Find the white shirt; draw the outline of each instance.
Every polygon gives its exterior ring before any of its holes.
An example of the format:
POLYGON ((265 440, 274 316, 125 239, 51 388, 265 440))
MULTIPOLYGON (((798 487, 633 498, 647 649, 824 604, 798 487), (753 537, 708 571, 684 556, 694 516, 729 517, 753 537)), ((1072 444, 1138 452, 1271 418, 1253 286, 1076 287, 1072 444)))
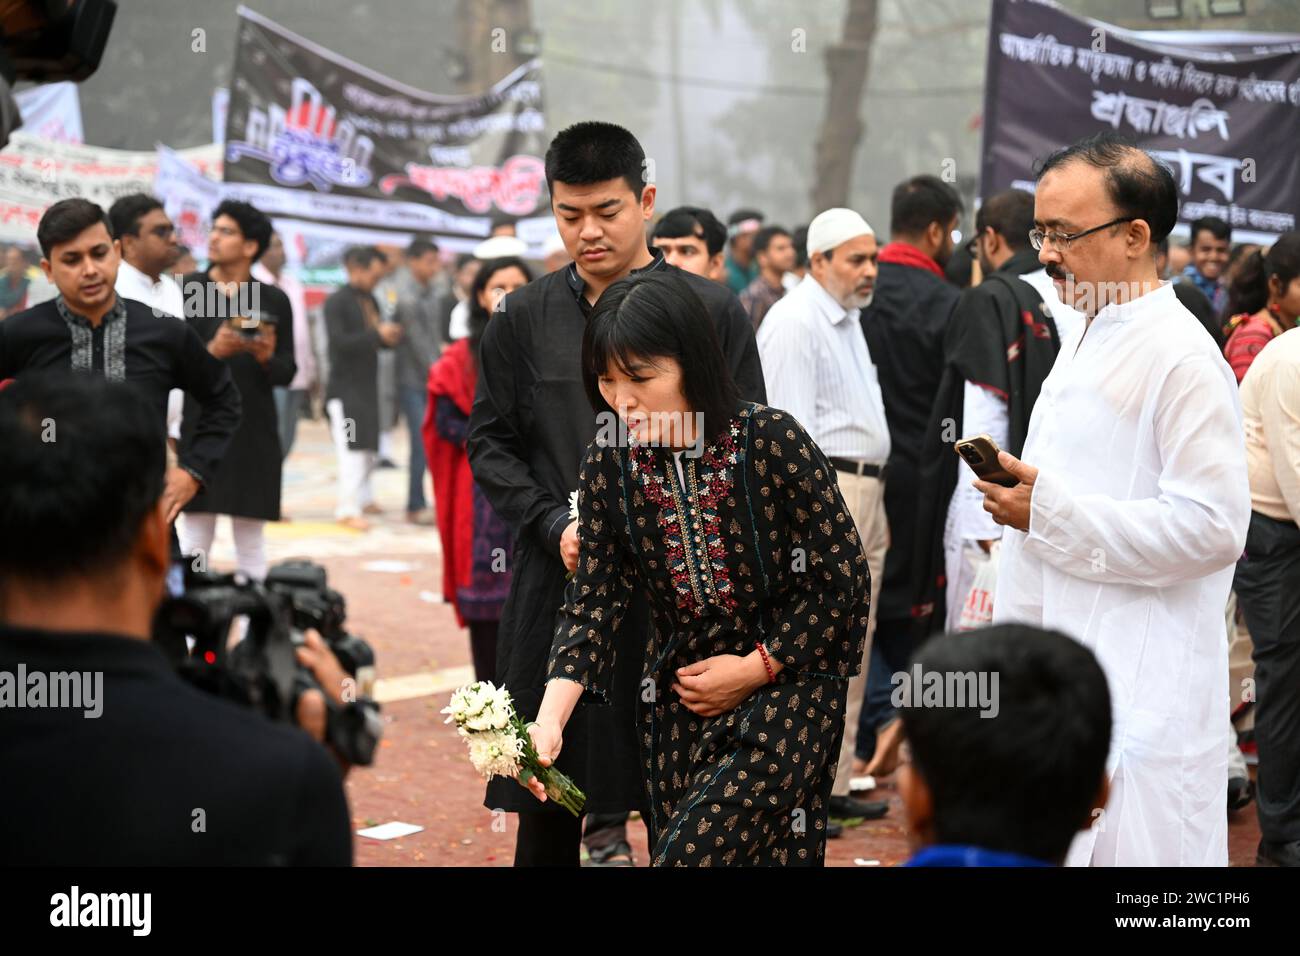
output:
POLYGON ((1114 721, 1108 767, 1113 789, 1103 825, 1079 833, 1066 863, 1170 866, 1227 865, 1227 827, 1224 803, 1230 703, 1223 615, 1237 560, 1243 550, 1250 511, 1241 409, 1234 377, 1219 350, 1165 284, 1131 302, 1103 308, 1089 327, 1067 338, 1034 406, 1022 458, 1040 470, 1032 494, 1029 532, 1005 528, 994 608, 994 622, 1019 621, 1063 631, 1095 651, 1109 683, 1114 721))
POLYGON ((449 326, 449 338, 453 341, 468 337, 470 333, 469 326, 469 319, 470 315, 468 298, 459 302, 454 306, 450 315, 449 326))
POLYGON ((156 314, 184 318, 184 298, 180 286, 170 275, 162 274, 156 282, 124 259, 120 263, 115 286, 116 293, 123 298, 139 301, 153 308, 156 314))
MULTIPOLYGON (((168 315, 184 321, 184 296, 179 284, 170 275, 162 274, 156 282, 124 259, 120 262, 114 290, 122 298, 141 302, 151 307, 156 315, 168 315)), ((172 389, 169 393, 167 420, 168 436, 179 441, 184 399, 182 390, 172 389)))
POLYGON ((1279 521, 1300 522, 1300 331, 1293 328, 1275 337, 1256 355, 1240 385, 1253 510, 1279 521))
POLYGON ((808 273, 798 285, 772 306, 758 330, 757 338, 769 405, 789 412, 805 429, 828 457, 838 457, 884 465, 890 453, 890 439, 877 372, 860 325, 858 309, 846 310, 808 273))

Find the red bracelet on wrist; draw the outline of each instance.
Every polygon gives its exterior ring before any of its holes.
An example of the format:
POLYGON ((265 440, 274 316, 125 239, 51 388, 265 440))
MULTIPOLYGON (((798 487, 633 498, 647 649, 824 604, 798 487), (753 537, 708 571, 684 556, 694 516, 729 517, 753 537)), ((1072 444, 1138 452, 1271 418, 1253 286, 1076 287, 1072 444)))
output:
POLYGON ((775 682, 776 676, 771 664, 767 649, 761 640, 757 640, 755 645, 760 654, 769 678, 769 683, 775 682))

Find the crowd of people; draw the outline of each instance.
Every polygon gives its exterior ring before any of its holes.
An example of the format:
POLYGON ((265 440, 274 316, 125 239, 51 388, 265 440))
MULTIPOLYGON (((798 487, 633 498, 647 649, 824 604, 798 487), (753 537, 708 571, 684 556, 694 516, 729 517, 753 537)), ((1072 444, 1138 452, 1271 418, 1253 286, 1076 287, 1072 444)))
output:
MULTIPOLYGON (((302 416, 326 416, 337 459, 337 522, 364 533, 379 512, 371 484, 397 427, 408 435, 406 519, 440 537, 443 593, 467 633, 476 677, 508 688, 540 754, 580 783, 588 799, 583 819, 548 804, 541 786, 489 780, 483 806, 518 814, 515 865, 592 865, 632 866, 631 813, 647 828, 652 865, 820 865, 842 827, 889 814, 879 785, 895 778, 922 865, 1226 865, 1228 815, 1258 800, 1261 864, 1300 865, 1300 332, 1300 234, 1286 233, 1266 248, 1237 243, 1222 219, 1193 221, 1187 246, 1172 241, 1179 191, 1168 168, 1117 136, 1097 135, 1041 158, 1035 192, 999 191, 971 211, 944 178, 916 174, 892 188, 887 239, 852 208, 828 208, 789 230, 749 207, 726 217, 689 204, 660 213, 637 138, 614 124, 584 121, 558 133, 545 158, 557 239, 537 263, 504 220, 474 252, 451 260, 426 236, 401 249, 353 246, 342 257, 347 282, 312 311, 269 218, 250 204, 225 201, 213 212, 206 268, 174 274, 181 251, 161 201, 136 194, 107 209, 70 199, 47 210, 37 237, 52 298, 28 306, 28 260, 10 248, 0 280, 0 379, 18 379, 0 399, 3 440, 26 449, 5 471, 5 527, 41 465, 36 424, 60 401, 35 372, 73 369, 137 387, 168 464, 150 477, 113 458, 114 480, 140 498, 124 511, 87 492, 78 507, 109 508, 98 542, 36 568, 21 549, 5 546, 0 612, 13 653, 44 623, 18 582, 80 575, 89 554, 153 576, 149 495, 176 526, 173 557, 210 551, 218 516, 229 515, 239 571, 255 581, 267 575, 264 522, 281 520, 282 469, 302 416), (900 691, 908 674, 994 675, 992 712, 900 691), (978 435, 997 460, 966 459, 956 445, 978 435)), ((134 587, 122 630, 138 637, 143 589, 134 587)), ((99 448, 61 406, 90 461, 99 448)), ((96 588, 66 625, 84 631, 96 588)))

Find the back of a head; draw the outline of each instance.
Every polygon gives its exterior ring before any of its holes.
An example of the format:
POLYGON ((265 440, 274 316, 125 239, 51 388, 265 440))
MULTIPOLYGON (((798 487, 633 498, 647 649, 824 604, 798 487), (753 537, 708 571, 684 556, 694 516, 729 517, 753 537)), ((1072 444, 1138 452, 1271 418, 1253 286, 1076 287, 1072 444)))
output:
POLYGON ((553 184, 557 181, 570 186, 582 186, 622 178, 636 197, 640 198, 648 179, 644 151, 635 137, 623 127, 602 121, 585 121, 570 126, 559 132, 550 143, 545 158, 545 170, 548 187, 553 193, 553 184))
POLYGON ((962 213, 963 205, 960 196, 951 186, 936 176, 926 174, 912 177, 895 187, 891 200, 891 235, 895 237, 919 236, 924 233, 933 222, 945 227, 962 213))
POLYGON ((808 268, 809 258, 807 250, 808 224, 797 226, 791 236, 795 251, 795 269, 808 268))
POLYGON ((1150 228, 1152 245, 1157 244, 1169 235, 1177 221, 1178 205, 1178 188, 1172 172, 1167 165, 1118 134, 1106 130, 1088 137, 1052 153, 1037 166, 1036 179, 1040 180, 1049 173, 1070 163, 1082 162, 1104 171, 1107 195, 1121 216, 1144 220, 1150 228))
POLYGON ((114 574, 132 550, 144 517, 156 507, 163 489, 165 466, 165 437, 157 418, 132 387, 77 372, 25 374, 0 394, 0 502, 0 577, 13 583, 28 582, 51 588, 66 580, 114 574))
POLYGON ((982 234, 986 228, 991 228, 1014 250, 1019 251, 1030 247, 1029 234, 1034 227, 1034 195, 1021 189, 1010 189, 996 194, 983 203, 976 215, 976 235, 982 234))
POLYGON ((122 197, 116 200, 110 208, 108 213, 112 228, 112 234, 115 239, 120 239, 125 235, 138 236, 140 219, 152 210, 164 208, 162 202, 150 194, 138 193, 122 197))
POLYGON ((702 239, 710 257, 719 254, 725 245, 727 233, 726 229, 711 211, 703 207, 689 206, 680 206, 668 211, 655 225, 651 237, 673 239, 691 236, 702 239))
POLYGON ((934 636, 917 651, 907 672, 914 678, 919 667, 922 686, 913 681, 900 712, 912 756, 912 767, 931 792, 935 842, 942 844, 975 846, 1055 862, 1062 861, 1076 832, 1089 824, 1089 815, 1102 786, 1111 732, 1111 707, 1107 681, 1093 653, 1065 635, 1022 625, 1003 625, 958 635, 934 636), (968 700, 969 707, 955 704, 955 688, 968 688, 982 678, 991 691, 991 707, 968 700), (924 695, 939 680, 938 701, 924 695))
POLYGON ((1267 307, 1270 294, 1270 279, 1276 278, 1284 294, 1291 281, 1300 277, 1300 232, 1292 231, 1281 235, 1266 252, 1258 248, 1247 255, 1235 272, 1229 288, 1229 316, 1240 313, 1253 314, 1267 307))

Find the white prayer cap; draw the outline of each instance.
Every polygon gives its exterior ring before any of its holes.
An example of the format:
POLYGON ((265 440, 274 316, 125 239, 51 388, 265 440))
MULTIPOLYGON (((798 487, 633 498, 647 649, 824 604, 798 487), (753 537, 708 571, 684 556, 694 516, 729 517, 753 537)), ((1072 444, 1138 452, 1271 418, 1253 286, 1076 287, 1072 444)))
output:
POLYGON ((815 253, 830 250, 853 238, 865 235, 874 235, 873 229, 858 212, 847 208, 838 207, 826 210, 815 217, 809 225, 807 235, 807 253, 810 259, 815 253))
POLYGON ((546 240, 542 250, 542 254, 543 258, 562 253, 567 254, 567 249, 561 236, 557 233, 546 240))
POLYGON ((526 257, 528 250, 527 245, 519 238, 512 236, 496 236, 485 240, 474 248, 473 254, 476 259, 483 260, 489 260, 505 257, 526 257))

